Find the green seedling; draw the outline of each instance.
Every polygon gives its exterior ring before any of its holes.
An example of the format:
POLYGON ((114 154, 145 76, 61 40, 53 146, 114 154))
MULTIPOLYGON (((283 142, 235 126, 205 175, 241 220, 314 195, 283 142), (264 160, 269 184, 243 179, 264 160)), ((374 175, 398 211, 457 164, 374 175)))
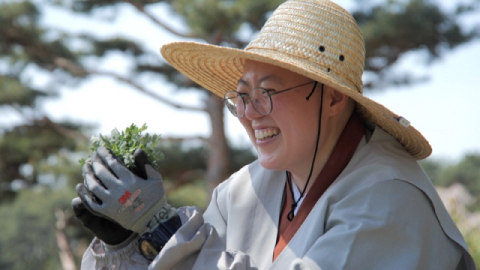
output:
MULTIPOLYGON (((135 169, 134 157, 133 154, 137 148, 141 148, 145 152, 155 169, 158 169, 158 162, 162 160, 164 157, 163 153, 154 148, 158 143, 160 139, 160 136, 155 134, 151 135, 148 133, 143 134, 141 133, 147 129, 146 123, 140 128, 133 124, 124 130, 119 132, 117 129, 113 129, 110 136, 104 136, 100 134, 99 137, 92 136, 91 141, 92 147, 90 148, 94 153, 101 145, 111 150, 116 156, 120 160, 131 170, 135 169)), ((87 162, 89 162, 89 158, 78 160, 82 166, 87 162)))

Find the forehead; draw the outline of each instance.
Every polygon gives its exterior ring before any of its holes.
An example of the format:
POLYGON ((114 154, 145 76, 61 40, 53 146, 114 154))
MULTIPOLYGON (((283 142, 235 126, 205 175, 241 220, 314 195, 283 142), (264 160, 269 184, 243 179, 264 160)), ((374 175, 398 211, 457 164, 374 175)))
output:
POLYGON ((265 63, 255 61, 251 60, 246 60, 243 69, 242 77, 239 80, 239 84, 253 85, 257 85, 261 84, 265 82, 271 82, 279 84, 288 84, 292 81, 305 81, 305 77, 286 69, 280 67, 265 63))

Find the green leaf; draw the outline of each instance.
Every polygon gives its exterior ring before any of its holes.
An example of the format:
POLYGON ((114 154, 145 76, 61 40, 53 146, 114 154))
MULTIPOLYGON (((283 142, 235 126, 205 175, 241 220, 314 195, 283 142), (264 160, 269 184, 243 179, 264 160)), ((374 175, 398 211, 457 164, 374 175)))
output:
MULTIPOLYGON (((158 143, 160 139, 160 136, 155 134, 153 136, 147 133, 142 134, 147 128, 147 124, 144 124, 139 128, 133 123, 123 131, 119 131, 116 129, 112 130, 110 136, 105 136, 101 134, 97 137, 92 137, 91 142, 92 145, 91 149, 94 153, 101 145, 111 150, 118 158, 124 162, 128 169, 135 169, 134 157, 133 154, 137 148, 142 148, 155 168, 158 168, 158 162, 164 158, 164 154, 154 148, 158 143)), ((87 162, 85 159, 78 160, 82 166, 87 162)))

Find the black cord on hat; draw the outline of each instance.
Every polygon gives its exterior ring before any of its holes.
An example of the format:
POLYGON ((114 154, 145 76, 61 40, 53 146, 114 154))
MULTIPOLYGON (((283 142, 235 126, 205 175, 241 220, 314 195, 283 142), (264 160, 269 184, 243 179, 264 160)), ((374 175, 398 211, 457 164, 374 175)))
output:
MULTIPOLYGON (((294 213, 299 201, 304 197, 307 188, 312 174, 315 161, 317 153, 320 136, 321 130, 321 122, 323 107, 324 84, 322 84, 321 93, 321 100, 319 116, 319 120, 317 136, 316 144, 313 158, 308 178, 306 183, 300 196, 297 201, 294 198, 294 194, 291 181, 291 173, 287 171, 286 174, 287 178, 287 182, 291 193, 292 198, 294 202, 292 203, 290 212, 288 213, 287 218, 290 221, 294 220, 293 219, 295 214, 294 213)), ((307 102, 313 93, 316 87, 318 82, 315 82, 314 86, 311 93, 306 97, 307 102)))

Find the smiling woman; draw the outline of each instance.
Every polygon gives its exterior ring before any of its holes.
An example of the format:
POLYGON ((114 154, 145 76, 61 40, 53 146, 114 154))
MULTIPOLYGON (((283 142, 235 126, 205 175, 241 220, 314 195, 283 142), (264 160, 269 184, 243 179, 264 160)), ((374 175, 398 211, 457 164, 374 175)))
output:
POLYGON ((258 160, 242 168, 215 189, 209 206, 203 214, 194 207, 179 208, 174 216, 182 219, 159 219, 157 213, 140 210, 129 213, 129 219, 115 209, 124 209, 110 190, 121 190, 127 183, 140 188, 148 185, 148 202, 155 204, 153 180, 158 184, 158 205, 165 203, 160 174, 151 171, 144 182, 134 175, 122 173, 126 170, 105 150, 96 152, 97 163, 84 169, 86 181, 93 187, 84 191, 103 197, 104 204, 88 207, 91 202, 80 197, 88 210, 86 214, 100 224, 114 221, 136 229, 140 243, 147 241, 153 249, 152 256, 141 257, 137 242, 131 237, 116 245, 108 245, 99 233, 83 257, 82 269, 100 269, 114 266, 120 269, 254 269, 461 269, 474 270, 475 265, 463 238, 447 212, 432 184, 416 161, 431 155, 432 150, 425 137, 402 117, 363 95, 362 75, 365 58, 364 41, 356 22, 346 10, 329 0, 289 0, 280 5, 271 16, 255 39, 243 50, 189 42, 170 43, 162 47, 161 53, 169 63, 190 78, 224 100, 234 116, 238 117, 258 153, 258 160), (139 224, 149 224, 153 221, 158 227, 141 232, 139 224), (108 183, 108 190, 101 189, 99 183, 108 183))
POLYGON ((242 78, 243 83, 239 83, 238 92, 246 91, 248 86, 257 88, 277 89, 284 94, 271 96, 272 104, 270 114, 262 114, 255 110, 255 105, 246 107, 245 116, 239 119, 249 135, 258 153, 259 161, 264 168, 275 170, 284 170, 292 172, 297 185, 303 188, 310 172, 310 168, 314 154, 318 130, 319 120, 319 113, 324 116, 321 127, 329 132, 324 132, 320 138, 319 146, 321 150, 317 159, 313 173, 317 175, 331 152, 353 109, 353 101, 348 105, 348 97, 334 90, 330 86, 325 87, 303 76, 279 67, 255 61, 246 61, 242 78), (263 138, 265 133, 278 134, 273 137, 263 138), (318 109, 323 100, 323 110, 318 109), (283 92, 285 88, 293 91, 283 92), (279 78, 288 78, 288 80, 283 80, 279 78))

